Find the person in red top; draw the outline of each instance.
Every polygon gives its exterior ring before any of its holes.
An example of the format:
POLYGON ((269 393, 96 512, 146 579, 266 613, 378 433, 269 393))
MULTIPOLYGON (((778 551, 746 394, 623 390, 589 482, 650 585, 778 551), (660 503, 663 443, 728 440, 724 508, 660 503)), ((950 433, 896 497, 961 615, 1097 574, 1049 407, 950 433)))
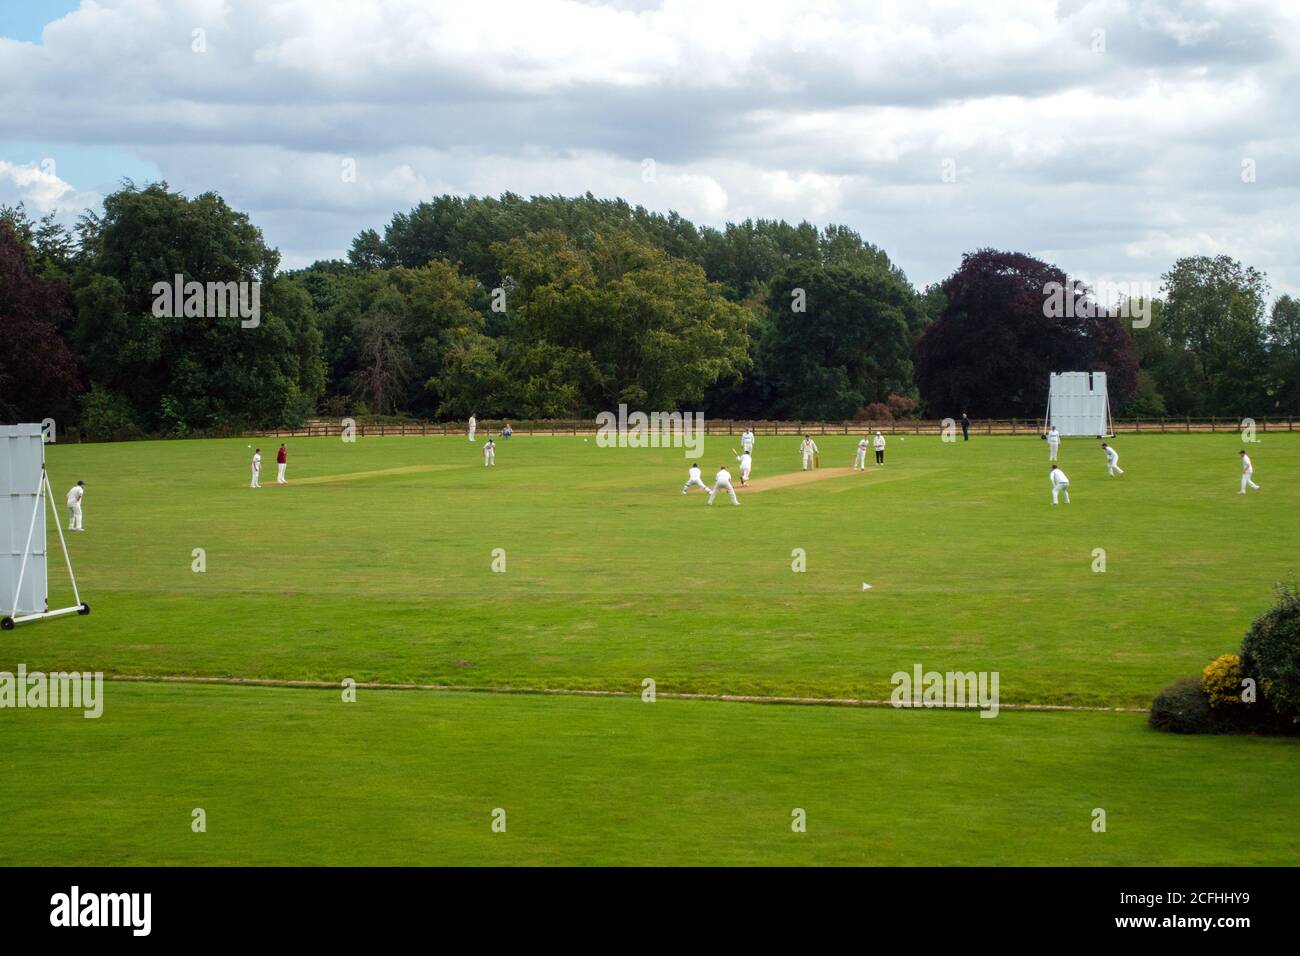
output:
POLYGON ((281 443, 277 455, 278 474, 277 475, 277 484, 286 484, 287 453, 285 444, 281 443))

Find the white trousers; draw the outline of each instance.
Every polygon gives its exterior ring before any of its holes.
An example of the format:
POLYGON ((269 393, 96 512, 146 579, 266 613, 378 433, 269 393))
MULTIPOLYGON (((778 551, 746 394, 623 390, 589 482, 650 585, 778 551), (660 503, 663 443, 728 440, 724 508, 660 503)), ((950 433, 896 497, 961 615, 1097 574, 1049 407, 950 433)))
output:
POLYGON ((865 470, 866 450, 859 449, 856 454, 853 468, 865 470))
POLYGON ((1053 505, 1058 504, 1058 495, 1063 494, 1066 504, 1070 504, 1070 499, 1068 493, 1069 482, 1065 481, 1053 485, 1052 490, 1053 505))
POLYGON ((495 464, 495 451, 493 450, 485 453, 485 467, 495 464))
POLYGON ((802 464, 803 470, 807 470, 811 469, 813 460, 813 452, 803 452, 802 464))
POLYGON ((1059 447, 1059 442, 1054 442, 1048 441, 1049 458, 1049 462, 1054 462, 1057 460, 1059 447))
POLYGON ((720 482, 709 492, 708 503, 711 506, 718 490, 725 489, 729 494, 733 504, 738 505, 739 503, 733 487, 729 482, 720 482))
POLYGON ((698 486, 707 493, 712 493, 712 490, 701 479, 693 478, 687 481, 684 485, 681 492, 684 496, 692 486, 698 486))
POLYGON ((750 468, 742 468, 741 472, 742 484, 748 481, 750 473, 750 468))
POLYGON ((1243 473, 1241 485, 1241 493, 1245 494, 1248 486, 1259 491, 1259 485, 1253 482, 1252 477, 1252 473, 1243 473))
POLYGON ((283 484, 286 483, 286 475, 287 463, 277 463, 278 466, 277 471, 277 483, 283 484))
POLYGON ((82 523, 82 507, 79 503, 69 505, 69 530, 83 530, 82 523))
POLYGON ((1108 462, 1108 476, 1112 476, 1116 474, 1123 475, 1124 471, 1119 467, 1116 459, 1114 462, 1108 462))
POLYGON ((476 426, 471 426, 468 431, 468 441, 475 441, 476 426))
POLYGON ((255 466, 252 470, 252 474, 250 486, 255 488, 260 487, 260 469, 255 466))

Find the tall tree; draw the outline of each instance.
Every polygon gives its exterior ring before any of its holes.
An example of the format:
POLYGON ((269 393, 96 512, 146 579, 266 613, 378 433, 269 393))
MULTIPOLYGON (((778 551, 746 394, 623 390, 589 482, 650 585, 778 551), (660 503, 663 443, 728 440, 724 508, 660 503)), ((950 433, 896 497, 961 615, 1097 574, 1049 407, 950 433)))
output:
POLYGON ((1274 387, 1274 407, 1277 414, 1295 417, 1300 414, 1300 301, 1289 295, 1283 295, 1273 305, 1268 326, 1268 340, 1274 387))
POLYGON ((183 434, 195 429, 292 423, 311 413, 323 385, 319 335, 308 297, 286 280, 274 277, 280 255, 265 245, 259 229, 212 192, 188 199, 158 183, 141 188, 130 184, 105 198, 103 215, 87 218, 81 231, 82 252, 74 281, 77 315, 73 338, 87 365, 90 380, 105 393, 129 399, 144 429, 183 434), (254 325, 204 306, 186 316, 179 301, 159 309, 158 283, 173 284, 178 274, 184 283, 244 283, 245 305, 252 307, 254 288, 261 302, 254 325))
POLYGON ((1062 270, 1026 254, 986 249, 964 255, 960 268, 941 284, 945 304, 937 320, 927 327, 915 345, 916 383, 931 415, 957 417, 966 409, 972 416, 1034 418, 1044 410, 1050 371, 1106 371, 1113 405, 1120 406, 1134 394, 1137 382, 1137 364, 1131 340, 1122 320, 1094 304, 1085 286, 1071 281, 1062 270))
POLYGON ((771 280, 767 302, 768 333, 760 344, 763 368, 772 386, 773 414, 803 419, 848 419, 868 403, 882 401, 891 393, 907 393, 911 382, 911 328, 919 322, 920 302, 914 291, 896 272, 878 265, 864 266, 798 264, 781 269, 771 280))
POLYGON ((76 360, 57 328, 67 315, 67 290, 61 281, 40 279, 33 275, 31 250, 21 242, 11 223, 0 218, 0 419, 7 421, 39 421, 48 416, 64 422, 71 416, 74 399, 80 389, 76 360))
POLYGON ((1269 405, 1264 319, 1268 289, 1267 278, 1260 272, 1223 255, 1215 257, 1196 256, 1179 259, 1163 277, 1166 292, 1161 333, 1175 350, 1189 353, 1193 361, 1196 391, 1203 397, 1199 414, 1245 416, 1266 414, 1269 405))

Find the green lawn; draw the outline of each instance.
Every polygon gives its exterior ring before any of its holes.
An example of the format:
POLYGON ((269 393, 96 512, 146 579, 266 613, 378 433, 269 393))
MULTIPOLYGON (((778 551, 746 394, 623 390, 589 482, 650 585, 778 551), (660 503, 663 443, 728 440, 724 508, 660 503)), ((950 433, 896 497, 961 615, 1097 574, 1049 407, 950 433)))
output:
MULTIPOLYGON (((1266 434, 1252 452, 1262 493, 1240 497, 1237 435, 1119 436, 1123 478, 1108 479, 1097 441, 1066 439, 1062 456, 1074 503, 1051 508, 1045 443, 1030 437, 891 440, 885 469, 742 496, 742 508, 679 495, 687 463, 679 449, 602 449, 579 438, 518 436, 500 445, 496 470, 482 468, 479 445, 445 437, 290 440, 290 486, 274 486, 274 439, 263 440, 264 488, 249 490, 247 440, 51 446, 47 461, 58 491, 86 479, 85 532, 70 542, 89 616, 23 626, 0 637, 0 670, 71 669, 130 674, 437 683, 465 686, 637 690, 648 676, 660 691, 887 698, 896 670, 999 671, 1002 702, 1144 707, 1161 687, 1237 647, 1248 622, 1271 603, 1273 583, 1300 568, 1300 436, 1266 434), (807 573, 791 572, 793 548, 807 551, 807 573), (1092 573, 1094 548, 1105 548, 1107 573, 1092 573), (505 549, 506 573, 491 571, 495 548, 505 549), (195 548, 206 552, 206 572, 192 571, 195 548)), ((345 706, 331 692, 111 684, 104 718, 0 709, 0 753, 11 771, 0 785, 0 818, 49 840, 2 850, 27 862, 816 862, 1181 863, 1295 862, 1300 829, 1288 807, 1300 761, 1294 741, 1181 739, 1149 731, 1141 714, 1005 713, 990 721, 968 714, 556 697, 372 692, 345 706), (189 808, 205 805, 214 823, 202 838, 187 829, 189 808), (510 810, 508 836, 488 832, 490 807, 510 810), (809 809, 809 833, 789 833, 790 806, 809 809), (1270 841, 1244 841, 1228 820, 1246 820, 1270 841), (1107 835, 1088 829, 1093 806, 1111 814, 1107 835)), ((796 438, 758 438, 755 478, 796 469, 796 438)), ((818 437, 823 465, 848 466, 856 437, 818 437)), ((738 441, 707 439, 706 480, 738 441)))
POLYGON ((387 864, 1026 864, 1133 865, 1294 863, 1300 856, 1300 830, 1295 823, 1295 747, 1274 739, 1182 738, 1149 732, 1140 714, 1005 713, 989 721, 972 713, 563 697, 371 691, 346 704, 333 691, 112 684, 99 721, 60 711, 22 712, 20 730, 0 750, 0 796, 10 837, 0 843, 0 864, 387 864), (191 832, 193 809, 206 811, 207 833, 191 832), (806 833, 791 832, 792 809, 806 811, 806 833), (492 833, 492 811, 505 810, 506 832, 492 833), (1106 833, 1091 830, 1096 808, 1106 812, 1106 833))

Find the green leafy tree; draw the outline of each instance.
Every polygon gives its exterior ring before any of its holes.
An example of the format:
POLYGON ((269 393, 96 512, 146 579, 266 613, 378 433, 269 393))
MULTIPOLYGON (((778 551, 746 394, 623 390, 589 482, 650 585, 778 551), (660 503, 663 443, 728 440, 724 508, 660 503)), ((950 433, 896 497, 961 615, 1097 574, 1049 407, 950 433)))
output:
POLYGON ((1212 415, 1249 416, 1264 414, 1270 405, 1267 395, 1268 367, 1265 339, 1264 316, 1268 287, 1266 277, 1254 268, 1245 266, 1227 256, 1180 258, 1163 277, 1166 293, 1160 332, 1175 351, 1190 356, 1190 385, 1202 398, 1198 413, 1212 415))
POLYGON ((911 329, 919 323, 920 304, 914 291, 897 272, 875 265, 865 268, 842 265, 823 266, 814 263, 789 265, 772 277, 768 297, 768 331, 762 345, 764 369, 773 387, 773 410, 777 415, 802 419, 851 419, 859 408, 911 389, 911 329))

